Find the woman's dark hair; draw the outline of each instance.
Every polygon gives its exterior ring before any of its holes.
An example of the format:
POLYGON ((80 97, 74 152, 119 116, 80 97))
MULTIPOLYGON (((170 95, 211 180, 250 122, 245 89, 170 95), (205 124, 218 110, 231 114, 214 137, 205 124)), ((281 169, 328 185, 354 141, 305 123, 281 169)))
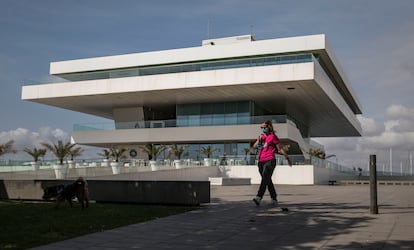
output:
POLYGON ((269 129, 270 134, 271 133, 275 133, 275 130, 274 130, 272 122, 270 120, 266 120, 262 122, 265 124, 266 124, 269 129))

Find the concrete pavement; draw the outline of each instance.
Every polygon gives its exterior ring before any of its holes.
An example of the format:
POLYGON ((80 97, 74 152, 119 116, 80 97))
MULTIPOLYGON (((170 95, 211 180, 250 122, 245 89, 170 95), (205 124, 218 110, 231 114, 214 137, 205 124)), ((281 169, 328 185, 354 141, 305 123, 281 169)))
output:
POLYGON ((414 249, 414 185, 378 186, 379 215, 369 214, 369 185, 303 186, 276 186, 280 206, 289 208, 289 212, 283 212, 279 209, 265 204, 270 200, 267 192, 260 207, 256 207, 251 200, 257 191, 258 185, 246 186, 211 186, 211 204, 202 205, 201 209, 156 220, 83 236, 35 248, 39 249, 229 249, 370 249, 414 249))

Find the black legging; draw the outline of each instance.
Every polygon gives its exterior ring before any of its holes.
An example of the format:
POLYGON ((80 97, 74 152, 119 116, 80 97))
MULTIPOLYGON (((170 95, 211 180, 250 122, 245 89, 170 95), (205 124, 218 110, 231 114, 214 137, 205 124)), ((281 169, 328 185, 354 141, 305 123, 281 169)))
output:
POLYGON ((259 162, 258 164, 259 172, 261 176, 261 181, 259 189, 257 195, 258 197, 262 198, 267 188, 271 197, 273 200, 277 200, 277 194, 274 185, 272 181, 272 175, 274 171, 276 165, 276 161, 275 159, 264 162, 259 162))

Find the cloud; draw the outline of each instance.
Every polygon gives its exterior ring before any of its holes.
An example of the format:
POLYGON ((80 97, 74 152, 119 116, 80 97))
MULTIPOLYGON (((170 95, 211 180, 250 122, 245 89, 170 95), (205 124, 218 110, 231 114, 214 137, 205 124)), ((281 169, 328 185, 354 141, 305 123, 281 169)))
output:
POLYGON ((25 128, 19 128, 5 132, 0 132, 0 142, 3 143, 9 140, 14 140, 14 148, 17 150, 22 150, 27 147, 27 148, 34 147, 38 147, 44 142, 52 143, 61 140, 66 141, 70 139, 70 135, 62 130, 60 129, 52 129, 48 127, 44 127, 35 132, 31 131, 25 128))
POLYGON ((392 148, 393 160, 393 167, 398 166, 402 164, 407 171, 409 166, 409 156, 414 150, 414 109, 403 105, 391 105, 384 111, 385 121, 381 122, 369 117, 359 116, 358 118, 361 123, 363 131, 362 137, 344 138, 321 138, 315 139, 325 146, 325 151, 329 154, 335 154, 340 164, 346 166, 356 166, 364 169, 368 168, 369 155, 373 154, 377 155, 377 162, 379 166, 389 166, 390 152, 392 148))
POLYGON ((401 119, 403 119, 414 120, 414 108, 409 108, 402 105, 391 105, 391 106, 387 108, 385 113, 388 119, 396 120, 401 119))
MULTIPOLYGON (((30 160, 31 158, 28 154, 23 151, 25 148, 42 147, 40 143, 55 143, 59 140, 66 142, 70 141, 71 137, 69 133, 66 132, 59 128, 53 129, 49 127, 42 127, 35 131, 31 131, 25 128, 18 128, 14 130, 0 132, 0 143, 4 143, 10 140, 14 140, 13 149, 18 152, 15 154, 6 154, 0 157, 1 159, 22 160, 30 160)), ((97 148, 85 146, 80 146, 86 151, 82 154, 82 158, 97 158, 97 148)))
POLYGON ((388 120, 386 124, 387 130, 394 131, 399 133, 403 133, 408 132, 406 133, 414 132, 414 108, 409 108, 402 105, 391 105, 391 106, 387 108, 385 114, 388 120))
POLYGON ((369 136, 378 135, 382 133, 385 129, 385 128, 384 124, 381 124, 377 122, 373 119, 371 118, 367 118, 363 116, 359 116, 358 119, 360 122, 361 123, 363 136, 369 136))

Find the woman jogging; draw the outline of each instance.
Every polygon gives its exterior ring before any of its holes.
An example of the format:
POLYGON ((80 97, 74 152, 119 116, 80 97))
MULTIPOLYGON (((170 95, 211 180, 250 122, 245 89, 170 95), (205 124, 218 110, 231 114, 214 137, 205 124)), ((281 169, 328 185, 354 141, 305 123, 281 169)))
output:
POLYGON ((261 181, 259 189, 257 195, 253 200, 257 206, 259 206, 267 187, 272 200, 271 202, 274 206, 278 205, 277 198, 277 194, 274 186, 272 180, 272 175, 276 166, 276 162, 275 153, 279 152, 284 155, 290 167, 292 164, 290 159, 279 143, 280 141, 276 135, 271 121, 267 120, 262 123, 261 128, 262 131, 254 145, 255 148, 258 148, 259 152, 258 166, 259 172, 261 176, 261 181))

